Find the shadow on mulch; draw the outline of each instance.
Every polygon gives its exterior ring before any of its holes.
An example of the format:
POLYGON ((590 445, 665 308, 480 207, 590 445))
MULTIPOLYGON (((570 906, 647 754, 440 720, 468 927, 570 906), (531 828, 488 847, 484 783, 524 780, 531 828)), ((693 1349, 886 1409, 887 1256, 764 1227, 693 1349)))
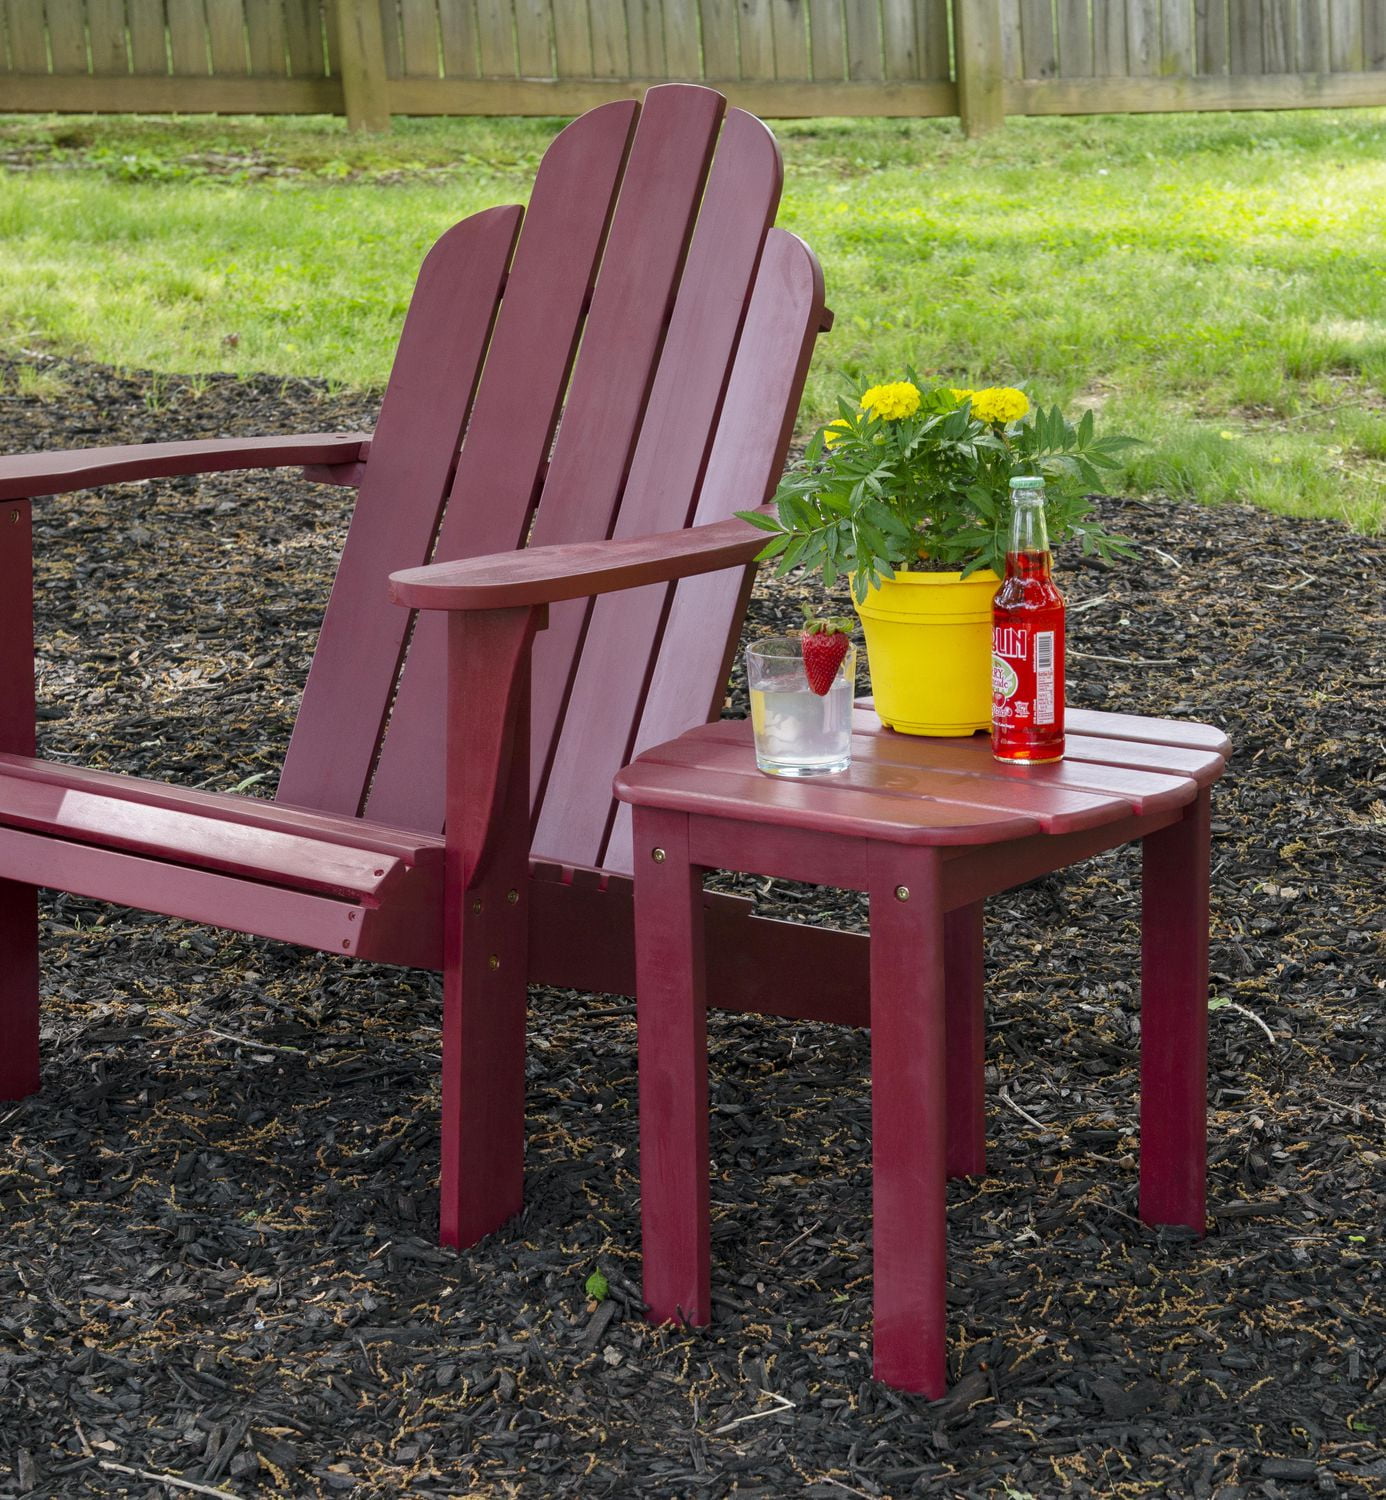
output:
MULTIPOLYGON (((719 1016, 712 1019, 715 1325, 708 1333, 650 1329, 640 1318, 634 1026, 628 1000, 539 990, 532 995, 527 1207, 516 1223, 461 1255, 434 1247, 440 987, 435 976, 352 964, 58 895, 45 901, 44 1091, 0 1112, 0 1495, 743 1496, 1359 1495, 1386 1492, 1381 1017, 1383 579, 1386 547, 1336 525, 1154 500, 1106 501, 1103 518, 1144 544, 1138 563, 1069 568, 1072 703, 1222 723, 1238 751, 1214 796, 1209 1234, 1201 1241, 1145 1229, 1136 1218, 1138 867, 1130 851, 1105 857, 990 903, 988 932, 990 1173, 950 1187, 950 1398, 932 1405, 870 1381, 868 1038, 825 1027, 719 1016), (583 1290, 596 1269, 611 1288, 598 1305, 583 1290)), ((202 786, 272 788, 350 498, 345 492, 259 474, 122 487, 38 504, 42 753, 202 786)), ((4 450, 368 424, 371 406, 303 382, 166 379, 43 360, 67 390, 48 402, 0 394, 4 450)), ((853 926, 865 919, 856 899, 779 884, 757 889, 766 907, 853 926)), ((759 588, 751 628, 797 618, 795 587, 759 588)))

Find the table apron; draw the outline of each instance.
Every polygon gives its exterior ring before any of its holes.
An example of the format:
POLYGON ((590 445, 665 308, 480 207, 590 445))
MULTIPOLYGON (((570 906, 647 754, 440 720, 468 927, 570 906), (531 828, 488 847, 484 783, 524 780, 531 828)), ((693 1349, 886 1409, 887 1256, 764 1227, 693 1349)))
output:
MULTIPOLYGON (((870 889, 870 838, 690 814, 689 821, 689 857, 695 866, 861 891, 870 889)), ((952 911, 1180 822, 1186 810, 1181 808, 1143 816, 1129 816, 1105 825, 1066 834, 1042 834, 985 845, 937 847, 945 870, 942 890, 944 910, 952 911)))
POLYGON ((1002 892, 1179 823, 1189 812, 1192 805, 1143 816, 1131 816, 1103 826, 1060 835, 1041 834, 1004 843, 944 850, 945 909, 950 910, 1002 892))

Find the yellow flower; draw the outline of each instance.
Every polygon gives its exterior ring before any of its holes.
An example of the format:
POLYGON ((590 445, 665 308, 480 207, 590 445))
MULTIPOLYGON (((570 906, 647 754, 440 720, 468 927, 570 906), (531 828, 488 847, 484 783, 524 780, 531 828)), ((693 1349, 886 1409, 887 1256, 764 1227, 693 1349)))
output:
POLYGON ((961 405, 965 401, 973 397, 975 393, 971 389, 961 388, 946 388, 949 394, 957 405, 961 405))
POLYGON ((823 430, 824 447, 831 448, 846 433, 853 431, 853 424, 845 418, 840 418, 828 424, 823 430))
POLYGON ((1012 388, 988 388, 971 393, 972 415, 985 422, 1001 425, 1025 416, 1031 407, 1024 393, 1012 388))
POLYGON ((897 382, 872 387, 863 394, 860 401, 861 409, 882 420, 897 420, 913 415, 919 408, 922 399, 919 390, 911 382, 897 382))

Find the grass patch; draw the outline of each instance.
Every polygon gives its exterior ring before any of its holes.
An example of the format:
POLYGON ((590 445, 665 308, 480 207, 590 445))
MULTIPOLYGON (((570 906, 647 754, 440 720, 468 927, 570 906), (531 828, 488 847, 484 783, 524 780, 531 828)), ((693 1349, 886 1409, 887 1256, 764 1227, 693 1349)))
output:
MULTIPOLYGON (((1127 467, 1130 486, 1345 519, 1364 531, 1380 531, 1386 510, 1386 264, 1380 256, 1380 203, 1386 200, 1386 111, 1012 120, 1001 134, 969 143, 946 121, 800 121, 777 124, 788 167, 781 223, 806 237, 822 258, 838 323, 817 354, 803 413, 805 427, 830 414, 838 393, 915 369, 970 385, 1024 382, 1038 398, 1101 407, 1104 423, 1146 439, 1127 467)), ((492 203, 522 200, 557 120, 402 120, 388 138, 352 138, 338 120, 0 117, 0 230, 8 269, 0 285, 0 340, 36 341, 112 363, 170 372, 221 370, 319 375, 348 388, 382 383, 418 263, 429 242, 455 219, 492 203)))

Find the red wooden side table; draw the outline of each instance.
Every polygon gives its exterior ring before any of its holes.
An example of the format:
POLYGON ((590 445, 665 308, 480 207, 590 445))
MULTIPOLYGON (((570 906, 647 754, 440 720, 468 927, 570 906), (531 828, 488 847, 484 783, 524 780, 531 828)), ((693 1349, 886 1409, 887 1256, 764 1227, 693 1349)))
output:
POLYGON ((1138 838, 1143 846, 1140 1213, 1146 1223, 1204 1228, 1210 785, 1220 776, 1231 745, 1214 726, 1070 710, 1067 757, 1058 764, 1025 768, 996 763, 988 739, 926 739, 895 734, 859 705, 848 772, 790 781, 756 771, 749 721, 715 722, 644 753, 615 779, 617 796, 633 805, 644 1289, 652 1320, 710 1321, 708 1112, 701 881, 704 870, 720 869, 862 890, 869 894, 873 1190, 874 1374, 889 1385, 937 1398, 945 1393, 945 1173, 982 1169, 980 908, 985 897, 1138 838))

